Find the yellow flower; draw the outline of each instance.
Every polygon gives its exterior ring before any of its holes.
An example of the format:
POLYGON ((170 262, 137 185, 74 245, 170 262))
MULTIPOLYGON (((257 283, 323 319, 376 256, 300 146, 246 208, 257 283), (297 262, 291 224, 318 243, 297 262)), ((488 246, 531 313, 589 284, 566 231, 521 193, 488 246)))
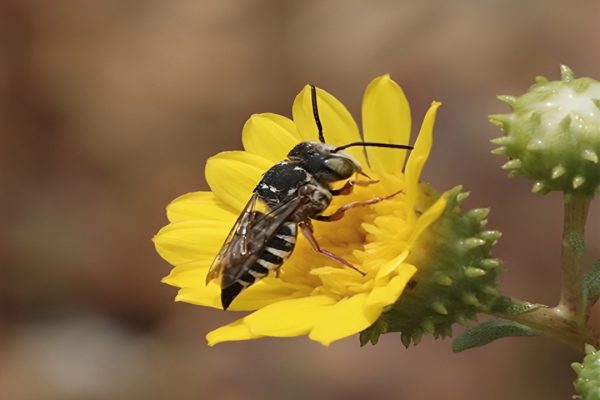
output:
MULTIPOLYGON (((366 173, 380 182, 366 187, 356 187, 351 195, 336 197, 328 210, 334 210, 350 202, 388 195, 401 190, 400 194, 371 206, 349 210, 339 222, 314 222, 315 237, 322 247, 349 261, 367 274, 363 275, 313 251, 307 241, 300 235, 292 256, 283 265, 278 276, 270 275, 244 290, 232 303, 230 309, 255 312, 207 334, 209 346, 225 341, 272 337, 286 337, 304 335, 325 345, 337 340, 360 332, 372 325, 387 307, 396 302, 419 267, 411 263, 411 254, 422 254, 427 251, 419 240, 445 210, 447 198, 438 195, 427 185, 419 183, 421 171, 430 153, 435 115, 440 103, 434 101, 426 114, 413 150, 405 163, 407 154, 404 150, 376 148, 351 148, 346 151, 359 161, 366 173)), ((158 253, 175 267, 163 282, 180 288, 176 300, 221 309, 220 288, 214 281, 205 286, 205 277, 214 258, 263 173, 277 162, 283 160, 290 149, 300 141, 317 141, 317 130, 313 115, 309 86, 297 95, 293 105, 293 120, 274 114, 254 114, 244 126, 242 139, 245 151, 223 152, 209 159, 206 165, 206 179, 212 191, 189 193, 174 200, 167 208, 169 224, 158 232, 154 239, 158 253)), ((373 80, 367 87, 362 104, 363 135, 365 141, 409 144, 411 123, 409 106, 402 90, 387 74, 373 80)), ((345 107, 330 94, 318 88, 318 104, 326 141, 335 146, 362 140, 357 125, 345 107)))

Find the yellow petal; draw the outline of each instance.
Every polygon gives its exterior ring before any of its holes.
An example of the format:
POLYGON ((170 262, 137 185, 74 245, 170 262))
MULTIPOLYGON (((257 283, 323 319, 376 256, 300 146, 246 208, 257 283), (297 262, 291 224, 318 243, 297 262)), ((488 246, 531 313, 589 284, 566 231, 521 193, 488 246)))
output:
POLYGON ((288 153, 301 139, 295 124, 290 119, 276 114, 265 113, 263 114, 255 114, 250 117, 244 126, 242 134, 242 140, 245 150, 255 154, 259 155, 272 162, 273 164, 286 158, 288 153))
POLYGON ((335 299, 325 295, 319 295, 281 301, 264 307, 244 318, 244 322, 250 329, 252 333, 266 336, 285 337, 302 335, 308 333, 316 321, 320 319, 330 306, 335 303, 335 299))
POLYGON ((262 174, 274 164, 261 156, 243 151, 231 151, 220 153, 208 159, 206 165, 205 172, 206 180, 215 196, 239 213, 250 199, 253 190, 259 182, 262 174))
POLYGON ((381 312, 384 307, 395 302, 400 296, 411 277, 415 274, 417 269, 413 266, 408 264, 403 264, 401 268, 398 269, 398 274, 391 279, 385 286, 376 286, 369 294, 366 303, 366 307, 375 307, 375 311, 381 312))
POLYGON ((227 221, 232 224, 236 221, 237 215, 231 208, 221 201, 211 192, 198 191, 185 194, 172 201, 167 207, 167 216, 170 222, 176 222, 188 220, 200 220, 205 219, 212 220, 227 221))
POLYGON ((419 134, 415 143, 414 148, 410 155, 406 165, 407 197, 407 213, 411 221, 415 219, 414 208, 418 190, 418 184, 423 167, 429 156, 432 144, 432 137, 436 114, 437 110, 441 103, 434 101, 428 110, 423 121, 419 134))
POLYGON ((444 194, 416 220, 413 231, 409 240, 408 246, 412 246, 412 245, 419 237, 431 224, 437 220, 444 211, 446 207, 447 203, 447 199, 446 194, 444 194))
POLYGON ((221 300, 221 291, 218 285, 211 281, 208 285, 195 287, 184 287, 179 290, 175 300, 177 301, 214 308, 218 309, 222 309, 221 300))
POLYGON ((164 277, 161 281, 172 286, 181 288, 186 287, 205 287, 205 281, 208 270, 213 261, 214 257, 210 256, 184 264, 175 266, 171 271, 168 276, 164 277))
MULTIPOLYGON (((333 96, 324 90, 317 88, 317 101, 318 111, 324 132, 325 142, 337 146, 361 140, 357 125, 348 110, 333 96)), ((292 110, 294 122, 297 125, 299 133, 304 141, 318 141, 318 131, 313 112, 310 87, 307 84, 295 99, 292 110)), ((359 147, 346 150, 344 151, 353 156, 361 165, 366 166, 366 160, 363 152, 363 148, 359 147)))
POLYGON ((153 239, 157 252, 172 265, 178 265, 197 260, 215 257, 222 245, 231 227, 230 223, 219 221, 211 221, 207 220, 203 221, 192 220, 187 221, 172 223, 162 228, 153 239))
POLYGON ((379 280, 397 270, 402 264, 409 254, 409 250, 404 250, 401 254, 394 258, 390 260, 385 262, 377 272, 376 276, 376 280, 379 280))
POLYGON ((362 277, 359 272, 347 267, 341 266, 338 267, 327 266, 321 267, 312 268, 310 273, 313 275, 318 276, 321 281, 322 286, 331 289, 335 291, 344 292, 348 285, 360 282, 362 277))
POLYGON ((362 293, 340 300, 332 307, 328 308, 327 312, 322 315, 310 332, 309 338, 327 346, 334 341, 357 333, 365 329, 374 323, 381 313, 376 311, 375 307, 366 307, 367 293, 362 293))
MULTIPOLYGON (((236 298, 228 309, 230 311, 251 311, 265 307, 270 304, 290 299, 304 297, 309 293, 311 288, 285 282, 279 279, 268 277, 264 278, 240 293, 236 298)), ((208 268, 202 268, 194 273, 201 278, 189 285, 190 281, 182 282, 186 285, 181 287, 175 300, 197 305, 206 306, 221 309, 221 291, 218 285, 212 282, 205 286, 205 279, 208 268)), ((191 278, 193 273, 187 270, 188 278, 191 278)), ((179 273, 185 273, 181 269, 179 273)), ((162 281, 164 281, 172 275, 170 275, 162 281)), ((171 279, 168 283, 172 283, 171 279)))
POLYGON ((234 341, 254 339, 261 338, 261 335, 253 334, 245 324, 242 319, 241 319, 234 322, 207 333, 206 338, 209 346, 213 346, 219 343, 227 341, 234 341))
MULTIPOLYGON (((366 141, 397 144, 409 144, 410 139, 411 119, 409 104, 400 86, 386 74, 375 79, 368 85, 363 98, 362 110, 363 126, 363 133, 366 141)), ((367 151, 371 168, 376 171, 397 174, 402 171, 407 150, 388 149, 369 147, 367 151)))
POLYGON ((289 283, 277 278, 270 277, 266 277, 256 283, 245 290, 234 300, 229 309, 233 311, 249 311, 259 309, 276 302, 307 296, 313 288, 302 285, 289 283))

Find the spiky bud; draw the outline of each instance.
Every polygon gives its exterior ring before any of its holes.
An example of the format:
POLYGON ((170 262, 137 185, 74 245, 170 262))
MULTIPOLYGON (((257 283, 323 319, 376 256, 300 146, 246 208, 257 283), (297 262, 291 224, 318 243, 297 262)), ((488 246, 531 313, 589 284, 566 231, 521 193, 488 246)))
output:
POLYGON ((561 80, 549 82, 546 78, 538 77, 535 84, 521 97, 505 96, 497 97, 512 107, 512 113, 491 115, 490 121, 501 128, 506 135, 492 140, 498 147, 491 153, 508 156, 509 160, 501 167, 510 171, 509 176, 524 176, 533 180, 532 192, 542 194, 555 190, 573 194, 584 194, 589 195, 600 190, 600 82, 586 77, 576 79, 572 71, 567 66, 561 65, 561 80))
POLYGON ((575 388, 578 394, 575 398, 586 400, 600 400, 600 352, 590 345, 585 345, 586 355, 582 363, 575 363, 571 364, 578 377, 574 383, 575 388))
POLYGON ((361 343, 377 342, 379 335, 389 332, 401 332, 401 342, 407 347, 411 343, 417 344, 425 332, 437 337, 451 336, 454 323, 465 324, 476 317, 476 313, 487 310, 499 296, 495 289, 497 275, 500 271, 500 260, 490 257, 491 248, 501 236, 500 232, 485 229, 489 208, 478 208, 467 211, 460 209, 460 203, 468 196, 458 187, 448 192, 448 204, 444 213, 429 229, 423 240, 426 251, 411 254, 407 262, 420 266, 408 287, 396 303, 391 306, 373 325, 361 334, 361 343))

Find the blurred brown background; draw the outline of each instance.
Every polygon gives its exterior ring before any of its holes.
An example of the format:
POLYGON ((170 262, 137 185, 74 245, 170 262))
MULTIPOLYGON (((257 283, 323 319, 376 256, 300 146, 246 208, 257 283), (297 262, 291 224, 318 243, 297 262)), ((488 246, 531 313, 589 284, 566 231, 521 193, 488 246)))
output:
MULTIPOLYGON (((554 305, 559 288, 558 264, 562 211, 560 195, 532 196, 529 181, 508 178, 499 168, 504 159, 490 155, 490 140, 500 132, 487 121, 487 114, 508 110, 494 95, 522 93, 539 73, 557 79, 559 63, 569 64, 577 74, 600 78, 598 1, 320 1, 288 2, 272 0, 86 1, 0 1, 0 363, 0 400, 50 399, 416 399, 569 399, 573 374, 568 364, 580 355, 551 339, 508 339, 454 356, 449 342, 426 339, 417 348, 404 349, 395 334, 384 336, 379 345, 359 348, 356 336, 326 348, 302 338, 234 343, 208 348, 203 337, 207 331, 234 319, 235 315, 172 302, 176 290, 158 282, 170 268, 154 251, 150 238, 165 223, 164 206, 184 192, 207 188, 202 174, 206 157, 223 150, 240 148, 241 126, 251 113, 268 111, 290 115, 293 96, 309 81, 331 91, 358 116, 363 88, 374 76, 388 72, 403 86, 412 106, 415 129, 432 99, 444 102, 436 128, 435 148, 424 175, 440 190, 462 183, 473 192, 467 206, 492 206, 490 226, 505 233, 495 252, 506 261, 501 286, 505 293, 554 305)), ((599 201, 594 202, 589 220, 587 264, 600 257, 599 201)))

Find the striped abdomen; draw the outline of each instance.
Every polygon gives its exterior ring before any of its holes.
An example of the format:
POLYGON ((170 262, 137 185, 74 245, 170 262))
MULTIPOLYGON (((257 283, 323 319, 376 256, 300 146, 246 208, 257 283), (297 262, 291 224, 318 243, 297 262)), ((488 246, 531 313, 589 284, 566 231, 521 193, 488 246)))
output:
POLYGON ((230 304, 239 294, 243 290, 265 276, 271 271, 276 271, 291 254, 294 248, 297 234, 297 224, 294 222, 286 222, 276 231, 274 236, 267 242, 265 248, 254 263, 245 271, 241 274, 233 284, 221 289, 221 298, 223 309, 227 309, 230 304))

